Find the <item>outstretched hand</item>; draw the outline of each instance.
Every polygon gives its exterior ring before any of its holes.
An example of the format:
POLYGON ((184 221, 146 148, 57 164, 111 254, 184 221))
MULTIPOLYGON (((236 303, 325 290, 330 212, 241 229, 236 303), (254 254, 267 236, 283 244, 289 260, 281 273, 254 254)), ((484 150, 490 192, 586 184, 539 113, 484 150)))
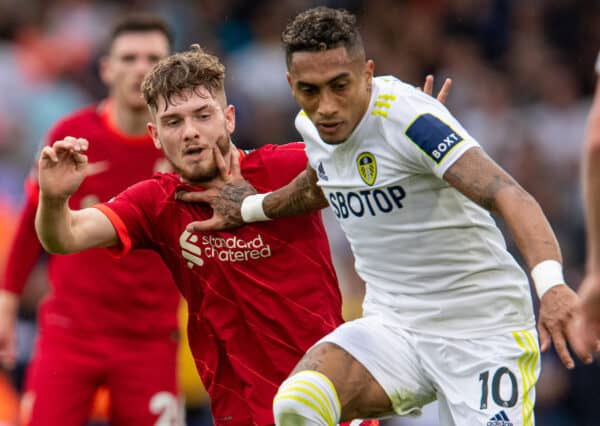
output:
POLYGON ((576 316, 579 300, 577 295, 571 288, 566 285, 559 285, 551 288, 543 295, 540 306, 538 326, 542 352, 548 351, 552 342, 553 343, 557 354, 561 361, 568 369, 572 369, 575 365, 572 357, 569 351, 568 344, 570 344, 572 348, 580 359, 585 363, 590 363, 594 360, 591 351, 581 346, 576 344, 576 316))
MULTIPOLYGON (((450 89, 452 85, 452 81, 450 78, 446 78, 436 98, 440 103, 445 104, 449 94, 450 89)), ((427 95, 433 96, 434 76, 430 74, 427 75, 422 89, 424 93, 429 94, 427 95)))
POLYGON ((600 274, 595 274, 589 273, 586 276, 579 290, 580 300, 576 317, 575 332, 575 340, 572 344, 576 351, 586 352, 600 352, 600 274))
POLYGON ((41 192, 48 198, 65 199, 75 192, 85 177, 86 175, 87 157, 84 153, 88 148, 88 140, 81 138, 67 137, 62 140, 56 142, 51 146, 46 146, 42 151, 38 162, 39 184, 41 192))
POLYGON ((217 177, 204 185, 206 189, 202 191, 186 192, 180 192, 176 193, 176 200, 194 203, 208 203, 213 210, 213 216, 207 220, 190 222, 185 229, 190 232, 198 232, 236 228, 244 224, 241 215, 241 204, 244 198, 257 192, 255 188, 243 178, 240 167, 239 152, 235 146, 231 145, 231 149, 226 161, 219 149, 214 149, 215 160, 219 173, 217 177))

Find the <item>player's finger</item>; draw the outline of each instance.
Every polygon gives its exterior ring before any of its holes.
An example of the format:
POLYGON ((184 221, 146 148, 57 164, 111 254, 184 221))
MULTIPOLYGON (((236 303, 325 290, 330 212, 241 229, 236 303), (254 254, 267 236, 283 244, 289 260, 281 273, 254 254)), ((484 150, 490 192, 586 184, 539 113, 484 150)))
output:
POLYGON ((432 96, 433 92, 433 87, 434 79, 433 75, 430 74, 426 76, 425 81, 423 87, 423 92, 431 96, 432 96))
POLYGON ((586 364, 591 364, 593 361, 593 357, 592 353, 595 347, 595 339, 591 339, 589 334, 585 330, 579 329, 578 330, 567 333, 568 342, 575 353, 580 360, 586 364))
POLYGON ((452 85, 452 81, 450 78, 446 78, 443 85, 438 94, 437 99, 440 103, 445 104, 445 103, 447 99, 452 85))
POLYGON ((241 172, 240 159, 240 151, 233 145, 232 144, 231 151, 231 159, 230 174, 232 179, 242 178, 241 172))
POLYGON ((222 223, 221 219, 213 215, 211 218, 201 221, 197 221, 191 222, 186 226, 186 230, 193 233, 196 232, 203 232, 210 231, 218 229, 223 229, 224 227, 222 223))
POLYGON ((551 339, 550 334, 544 325, 540 322, 538 326, 538 332, 540 340, 540 348, 542 352, 546 352, 549 348, 551 343, 551 339))
POLYGON ((178 191, 175 195, 175 200, 191 203, 209 203, 211 196, 208 189, 204 191, 178 191))
POLYGON ((87 139, 83 138, 78 138, 77 140, 80 145, 80 149, 83 151, 86 151, 89 147, 89 142, 87 139))
POLYGON ((42 149, 42 151, 40 157, 41 160, 49 160, 52 162, 58 162, 58 158, 56 153, 54 149, 48 146, 47 146, 42 149))
POLYGON ((52 149, 58 154, 56 155, 61 154, 68 151, 74 151, 75 149, 76 143, 76 139, 72 137, 66 137, 65 139, 58 141, 57 141, 52 145, 52 149))
POLYGON ((220 149, 216 144, 213 148, 213 153, 217 168, 218 168, 219 172, 219 174, 223 180, 227 181, 229 176, 229 171, 228 171, 226 163, 222 153, 220 149))
POLYGON ((566 368, 570 369, 574 368, 574 362, 568 349, 565 338, 561 330, 556 330, 552 335, 552 339, 554 343, 554 347, 559 358, 566 368))

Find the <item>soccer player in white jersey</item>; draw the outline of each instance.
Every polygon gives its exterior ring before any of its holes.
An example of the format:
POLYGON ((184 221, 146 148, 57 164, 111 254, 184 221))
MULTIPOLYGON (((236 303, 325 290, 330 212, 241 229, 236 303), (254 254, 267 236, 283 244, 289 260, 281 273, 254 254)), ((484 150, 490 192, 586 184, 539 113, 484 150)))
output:
MULTIPOLYGON (((570 369, 575 365, 566 345, 572 334, 577 295, 565 284, 562 275, 560 249, 551 228, 537 202, 483 152, 476 141, 441 104, 394 77, 373 77, 374 64, 366 58, 354 16, 345 11, 320 7, 301 13, 287 27, 283 34, 291 92, 302 108, 295 123, 305 142, 310 165, 289 185, 272 193, 246 196, 254 191, 240 177, 224 177, 222 185, 200 193, 188 194, 182 199, 211 202, 215 215, 209 220, 188 225, 194 231, 238 226, 246 222, 299 214, 330 205, 352 245, 357 270, 367 286, 363 318, 346 323, 314 345, 280 387, 273 404, 277 425, 333 425, 347 419, 418 414, 422 406, 438 398, 442 425, 532 425, 536 383, 540 368, 539 348, 527 276, 506 249, 505 243, 489 212, 497 214, 505 220, 530 269, 541 301, 539 329, 542 350, 548 349, 552 340, 563 363, 570 369)), ((586 363, 592 360, 590 352, 576 352, 586 363)))
POLYGON ((582 321, 577 329, 577 341, 574 346, 583 350, 591 350, 600 351, 600 346, 598 342, 600 338, 600 53, 596 65, 596 72, 598 76, 594 98, 588 119, 582 163, 583 163, 582 185, 584 189, 587 243, 587 270, 585 278, 579 290, 582 299, 581 304, 582 321))

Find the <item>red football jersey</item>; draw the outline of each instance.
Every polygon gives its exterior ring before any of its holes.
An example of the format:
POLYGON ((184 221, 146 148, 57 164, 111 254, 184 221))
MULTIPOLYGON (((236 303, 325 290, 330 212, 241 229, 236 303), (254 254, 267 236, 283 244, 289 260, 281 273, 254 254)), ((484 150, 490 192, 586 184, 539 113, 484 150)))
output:
MULTIPOLYGON (((177 307, 180 298, 168 269, 155 252, 149 250, 136 252, 117 260, 104 249, 93 249, 70 255, 53 255, 49 257, 48 273, 51 290, 40 311, 40 327, 61 327, 78 332, 141 337, 167 335, 177 331, 177 307)), ((68 136, 82 137, 89 140, 89 172, 79 189, 70 199, 71 208, 78 209, 108 200, 131 185, 152 176, 154 172, 165 164, 162 152, 155 148, 149 136, 132 137, 120 133, 110 122, 106 103, 81 110, 60 121, 50 132, 47 138, 49 144, 68 136)), ((30 178, 27 185, 27 199, 9 256, 3 286, 10 291, 21 293, 28 276, 43 250, 33 228, 38 195, 37 179, 30 178)))
MULTIPOLYGON (((310 346, 341 323, 341 298, 320 213, 247 225, 232 231, 192 234, 185 229, 189 222, 208 218, 213 214, 209 206, 202 204, 188 204, 175 201, 174 194, 181 189, 192 190, 174 174, 162 174, 130 188, 110 202, 98 207, 109 217, 119 234, 122 244, 117 250, 127 254, 133 248, 153 249, 159 252, 171 270, 182 293, 187 300, 190 312, 188 330, 191 348, 199 372, 211 398, 211 408, 217 424, 273 424, 272 401, 278 387, 310 346)), ((241 156, 241 174, 261 192, 271 191, 286 184, 307 166, 303 144, 295 143, 282 146, 266 146, 241 156)))

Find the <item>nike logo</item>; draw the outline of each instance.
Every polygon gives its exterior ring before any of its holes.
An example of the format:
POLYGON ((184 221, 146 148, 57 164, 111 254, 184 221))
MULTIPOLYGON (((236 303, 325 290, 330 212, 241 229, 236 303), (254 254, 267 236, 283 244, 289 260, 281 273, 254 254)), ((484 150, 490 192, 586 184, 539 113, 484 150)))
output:
POLYGON ((86 176, 91 176, 99 174, 109 169, 110 163, 107 161, 99 161, 101 162, 89 163, 88 164, 86 170, 86 176))

